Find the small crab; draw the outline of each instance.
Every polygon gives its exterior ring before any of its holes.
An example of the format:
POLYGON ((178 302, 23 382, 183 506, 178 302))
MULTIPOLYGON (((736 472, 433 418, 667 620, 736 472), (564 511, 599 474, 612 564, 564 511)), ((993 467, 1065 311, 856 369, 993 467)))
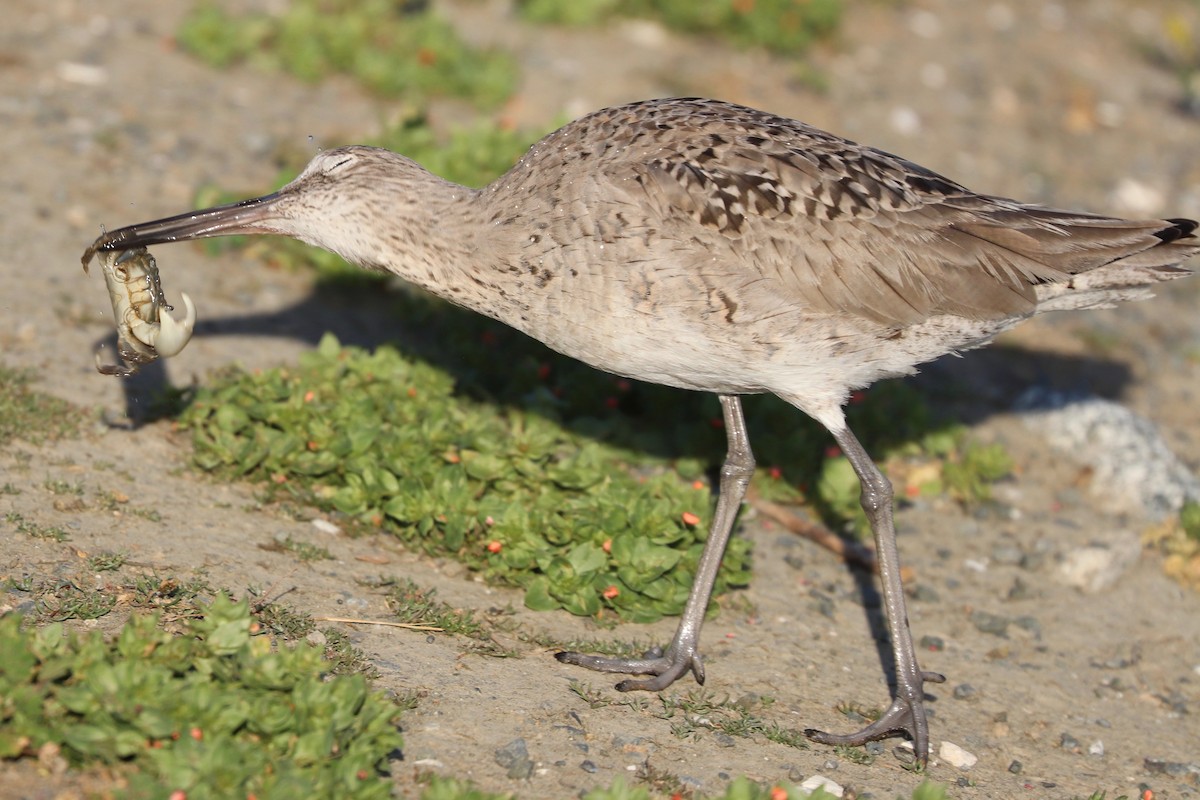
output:
POLYGON ((145 247, 122 250, 98 250, 95 244, 84 253, 82 260, 84 271, 88 272, 91 258, 98 254, 112 306, 118 334, 118 351, 122 364, 103 365, 97 352, 96 359, 97 370, 105 375, 131 376, 142 366, 163 357, 175 356, 184 348, 192 336, 196 315, 194 304, 186 293, 181 295, 186 314, 181 321, 171 316, 172 306, 167 303, 161 286, 158 268, 155 260, 145 247))

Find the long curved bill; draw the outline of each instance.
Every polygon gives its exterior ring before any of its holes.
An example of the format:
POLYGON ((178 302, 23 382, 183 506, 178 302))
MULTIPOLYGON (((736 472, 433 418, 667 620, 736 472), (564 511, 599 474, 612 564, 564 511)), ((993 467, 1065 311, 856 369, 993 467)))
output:
POLYGON ((103 233, 87 249, 81 258, 85 272, 96 253, 101 250, 120 250, 215 236, 270 232, 269 220, 275 216, 275 208, 281 197, 280 191, 264 196, 132 225, 103 233))

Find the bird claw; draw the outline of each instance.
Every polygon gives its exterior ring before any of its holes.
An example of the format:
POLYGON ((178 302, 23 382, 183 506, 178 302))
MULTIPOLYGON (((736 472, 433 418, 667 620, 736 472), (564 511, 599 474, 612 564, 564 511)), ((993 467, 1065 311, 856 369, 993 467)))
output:
POLYGON ((862 746, 868 742, 886 738, 897 733, 906 733, 912 741, 917 764, 923 766, 927 763, 930 752, 927 717, 924 706, 923 682, 945 683, 945 676, 939 673, 921 671, 912 691, 900 691, 886 712, 879 718, 859 731, 849 734, 834 734, 814 729, 807 729, 803 732, 807 738, 818 743, 836 746, 862 746))
POLYGON ((615 687, 618 691, 662 691, 690 671, 700 685, 705 683, 705 674, 702 657, 696 652, 687 650, 676 653, 672 647, 664 653, 660 648, 652 648, 639 659, 626 659, 610 658, 573 652, 561 652, 554 654, 558 661, 602 672, 626 674, 649 675, 654 676, 646 679, 628 679, 620 681, 615 687))

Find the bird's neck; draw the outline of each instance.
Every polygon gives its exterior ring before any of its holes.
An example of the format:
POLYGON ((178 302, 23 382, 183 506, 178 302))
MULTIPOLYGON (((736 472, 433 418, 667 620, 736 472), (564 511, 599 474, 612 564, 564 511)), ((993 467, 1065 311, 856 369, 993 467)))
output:
POLYGON ((317 242, 364 268, 389 272, 448 301, 511 324, 513 320, 503 302, 501 272, 509 259, 506 233, 496 221, 480 191, 449 182, 430 174, 419 186, 405 186, 403 195, 392 194, 373 208, 365 208, 369 216, 384 214, 391 216, 389 223, 349 226, 359 234, 344 242, 317 242))

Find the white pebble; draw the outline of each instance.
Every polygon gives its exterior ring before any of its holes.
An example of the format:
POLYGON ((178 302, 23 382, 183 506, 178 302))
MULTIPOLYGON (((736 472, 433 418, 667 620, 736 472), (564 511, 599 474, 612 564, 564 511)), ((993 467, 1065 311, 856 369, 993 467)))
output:
POLYGON ((919 132, 921 127, 920 119, 916 111, 910 107, 904 106, 900 106, 893 109, 890 116, 890 123, 894 130, 903 135, 910 136, 919 132))
POLYGON ((630 42, 641 47, 656 49, 661 49, 665 47, 667 42, 667 32, 662 26, 655 22, 644 20, 630 20, 625 22, 623 26, 625 35, 630 42))
POLYGON ((311 520, 311 525, 321 532, 330 535, 339 535, 342 531, 338 526, 324 519, 316 518, 316 519, 311 520))
POLYGON ((108 79, 107 71, 102 67, 76 62, 58 62, 56 69, 59 78, 68 83, 87 86, 97 86, 105 84, 108 79))
POLYGON ((1112 193, 1112 201, 1123 213, 1146 215, 1153 215, 1161 212, 1164 200, 1162 192, 1147 184, 1132 178, 1124 178, 1117 186, 1112 193))
POLYGON ((1141 552, 1141 542, 1135 534, 1128 532, 1120 532, 1111 536, 1110 541, 1100 544, 1078 547, 1064 554, 1058 573, 1062 581, 1087 593, 1097 593, 1114 585, 1139 559, 1141 552))
POLYGON ((951 742, 942 741, 938 753, 938 758, 945 763, 963 770, 970 769, 978 761, 978 757, 972 753, 951 742))
POLYGON ((1089 745, 1088 750, 1088 754, 1092 756, 1101 757, 1104 755, 1105 750, 1103 742, 1100 740, 1096 740, 1089 745))
POLYGON ((818 774, 814 774, 801 783, 799 788, 805 792, 810 793, 820 788, 836 797, 842 797, 844 793, 844 789, 842 786, 831 779, 818 774))

